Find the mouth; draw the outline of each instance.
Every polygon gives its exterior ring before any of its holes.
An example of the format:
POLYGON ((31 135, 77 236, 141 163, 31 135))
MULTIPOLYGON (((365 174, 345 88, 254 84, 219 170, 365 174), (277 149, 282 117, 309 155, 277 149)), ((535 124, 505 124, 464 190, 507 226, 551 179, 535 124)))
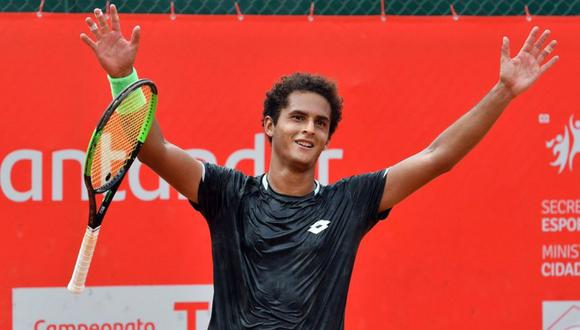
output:
POLYGON ((311 141, 301 140, 295 140, 297 141, 293 141, 301 147, 305 148, 310 149, 314 147, 314 143, 310 142, 311 141))

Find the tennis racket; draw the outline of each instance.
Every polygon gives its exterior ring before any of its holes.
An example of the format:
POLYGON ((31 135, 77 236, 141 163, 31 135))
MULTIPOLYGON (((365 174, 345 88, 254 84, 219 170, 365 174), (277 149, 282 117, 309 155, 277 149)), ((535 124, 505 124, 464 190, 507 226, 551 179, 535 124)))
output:
POLYGON ((67 287, 70 292, 79 293, 83 291, 86 279, 97 240, 101 224, 109 206, 123 178, 136 157, 150 130, 153 120, 157 102, 157 89, 154 83, 149 80, 141 79, 126 88, 109 104, 92 135, 85 158, 84 169, 84 181, 88 191, 89 205, 89 221, 78 256, 72 277, 67 287), (105 194, 98 211, 96 205, 96 194, 105 194))

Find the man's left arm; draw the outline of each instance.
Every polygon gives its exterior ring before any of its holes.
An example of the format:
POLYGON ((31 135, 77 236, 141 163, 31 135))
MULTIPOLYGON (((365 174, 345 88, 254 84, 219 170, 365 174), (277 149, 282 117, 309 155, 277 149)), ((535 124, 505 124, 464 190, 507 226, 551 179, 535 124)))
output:
POLYGON ((541 36, 537 37, 539 28, 534 26, 519 53, 514 58, 510 58, 509 43, 508 37, 504 37, 501 50, 500 73, 499 81, 483 99, 473 108, 450 126, 442 133, 424 150, 396 164, 389 169, 387 179, 380 205, 379 211, 383 211, 392 207, 423 186, 438 176, 449 171, 484 137, 512 99, 526 90, 545 72, 556 63, 559 58, 555 56, 545 63, 544 62, 556 45, 555 39, 544 46, 550 34, 549 30, 544 31, 541 36))

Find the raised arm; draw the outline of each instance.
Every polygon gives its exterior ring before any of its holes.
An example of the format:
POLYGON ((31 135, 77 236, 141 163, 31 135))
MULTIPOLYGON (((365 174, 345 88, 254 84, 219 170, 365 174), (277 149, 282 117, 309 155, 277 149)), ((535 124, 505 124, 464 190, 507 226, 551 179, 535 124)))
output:
MULTIPOLYGON (((112 79, 126 77, 133 73, 133 67, 139 45, 141 27, 137 26, 133 29, 131 40, 127 40, 122 36, 119 16, 115 5, 110 5, 110 24, 100 9, 95 9, 94 13, 96 22, 89 16, 85 20, 95 40, 83 33, 80 34, 81 39, 92 49, 100 64, 112 79)), ((156 119, 139 155, 139 159, 151 168, 178 191, 192 201, 197 202, 198 188, 203 171, 203 165, 192 157, 188 153, 164 139, 156 119)))
POLYGON ((521 50, 514 58, 510 58, 509 39, 504 36, 501 50, 500 71, 499 80, 491 90, 477 105, 455 122, 442 133, 424 150, 390 167, 380 206, 381 211, 390 208, 438 176, 451 170, 487 133, 512 99, 526 90, 545 72, 558 61, 558 55, 543 64, 556 45, 555 39, 545 46, 550 34, 549 30, 544 31, 541 36, 537 38, 539 27, 534 27, 531 31, 521 50))

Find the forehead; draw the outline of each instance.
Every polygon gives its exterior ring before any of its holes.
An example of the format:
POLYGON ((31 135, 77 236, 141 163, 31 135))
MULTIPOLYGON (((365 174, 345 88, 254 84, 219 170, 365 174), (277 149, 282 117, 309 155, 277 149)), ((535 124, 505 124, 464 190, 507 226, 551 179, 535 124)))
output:
POLYGON ((288 97, 288 106, 283 110, 290 111, 298 110, 310 114, 318 116, 322 116, 330 118, 331 112, 331 107, 328 101, 324 97, 319 94, 312 92, 302 92, 296 91, 291 93, 288 97))

